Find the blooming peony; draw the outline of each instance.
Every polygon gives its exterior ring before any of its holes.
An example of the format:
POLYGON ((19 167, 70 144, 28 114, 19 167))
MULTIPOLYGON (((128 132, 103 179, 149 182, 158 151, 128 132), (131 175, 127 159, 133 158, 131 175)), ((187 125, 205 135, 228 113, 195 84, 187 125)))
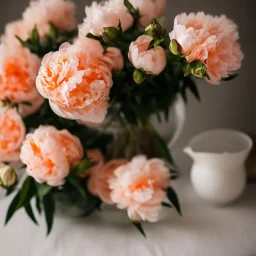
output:
POLYGON ((43 99, 38 92, 36 88, 35 82, 36 78, 40 65, 40 59, 36 56, 30 53, 27 49, 10 45, 2 44, 0 50, 0 100, 10 99, 14 103, 31 102, 32 106, 24 108, 24 106, 20 105, 21 111, 25 115, 31 114, 37 110, 43 102, 43 99))
POLYGON ((83 155, 83 149, 80 142, 76 137, 72 136, 69 132, 65 130, 59 131, 55 128, 50 126, 40 126, 35 132, 27 135, 25 140, 22 146, 21 151, 20 157, 22 162, 27 165, 27 174, 31 176, 39 183, 46 183, 51 186, 56 186, 65 184, 65 179, 68 175, 70 171, 70 167, 74 166, 82 159, 83 155))
POLYGON ((129 59, 136 69, 142 69, 145 73, 150 74, 157 75, 161 73, 164 69, 166 66, 167 62, 166 55, 164 49, 160 46, 147 50, 150 43, 153 39, 152 37, 145 35, 141 35, 136 41, 131 43, 129 50, 129 59))
POLYGON ((110 196, 111 192, 111 190, 109 187, 109 180, 114 177, 114 171, 119 167, 123 165, 127 164, 128 161, 124 159, 115 159, 110 161, 106 164, 104 166, 95 178, 95 182, 97 186, 96 185, 97 190, 97 194, 104 203, 109 204, 114 204, 110 196))
POLYGON ((65 44, 61 46, 59 51, 47 54, 44 58, 36 82, 37 88, 41 95, 49 100, 52 110, 58 115, 64 118, 78 120, 84 123, 98 124, 103 122, 107 112, 110 89, 113 84, 111 70, 107 64, 102 60, 102 56, 94 51, 80 47, 75 44, 73 45, 65 44))
POLYGON ((30 31, 34 28, 35 24, 41 37, 44 37, 50 28, 49 24, 51 22, 56 26, 58 30, 63 31, 70 31, 76 29, 75 8, 75 4, 68 0, 38 0, 30 2, 30 6, 27 8, 23 14, 23 18, 26 29, 28 28, 28 31, 30 31))
POLYGON ((104 27, 114 27, 118 28, 119 22, 121 22, 121 26, 124 31, 131 27, 133 23, 133 18, 124 4, 124 0, 109 0, 99 3, 93 2, 91 6, 85 8, 86 16, 84 23, 80 26, 79 31, 80 36, 85 37, 89 32, 97 36, 102 35, 104 27))
POLYGON ((165 165, 164 161, 160 159, 155 159, 147 160, 145 156, 137 156, 129 163, 121 166, 114 171, 114 177, 109 179, 109 187, 112 191, 110 195, 111 200, 116 203, 118 208, 123 209, 127 209, 129 218, 134 221, 142 221, 156 222, 159 218, 159 212, 161 208, 161 203, 165 200, 166 196, 165 189, 169 187, 170 179, 169 169, 165 165))
POLYGON ((23 141, 24 140, 26 131, 25 130, 25 126, 20 115, 17 112, 15 108, 11 108, 1 107, 0 110, 0 162, 10 162, 14 161, 14 162, 19 160, 20 149, 23 141))
POLYGON ((95 162, 95 166, 94 166, 85 172, 86 173, 81 176, 83 177, 87 177, 89 174, 88 188, 91 194, 95 195, 96 196, 98 195, 97 191, 97 187, 96 178, 98 174, 102 169, 104 165, 104 158, 100 150, 88 150, 86 153, 89 158, 93 161, 95 162))
POLYGON ((137 9, 139 10, 140 18, 140 26, 144 28, 148 26, 151 22, 154 19, 163 15, 166 7, 166 0, 130 0, 131 4, 137 9))
POLYGON ((7 45, 12 44, 13 44, 17 47, 21 47, 21 43, 17 40, 15 36, 19 36, 21 39, 26 40, 29 36, 29 27, 26 27, 26 25, 23 20, 18 20, 7 24, 5 27, 5 32, 1 39, 2 42, 7 45))
POLYGON ((174 39, 178 42, 181 48, 181 54, 186 55, 186 59, 190 62, 194 60, 199 60, 203 62, 207 65, 208 73, 210 77, 210 82, 214 84, 219 83, 221 79, 233 74, 236 70, 240 68, 243 56, 240 46, 237 42, 239 38, 237 27, 234 22, 228 19, 223 15, 219 17, 204 14, 202 11, 197 13, 192 13, 188 15, 184 13, 177 16, 174 23, 174 28, 170 35, 171 40, 174 39))

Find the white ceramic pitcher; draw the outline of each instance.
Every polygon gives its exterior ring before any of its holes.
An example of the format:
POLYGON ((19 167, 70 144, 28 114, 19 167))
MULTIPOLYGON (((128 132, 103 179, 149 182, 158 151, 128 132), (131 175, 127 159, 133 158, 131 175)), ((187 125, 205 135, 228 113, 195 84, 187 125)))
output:
POLYGON ((197 193, 203 198, 215 204, 224 204, 233 201, 241 195, 245 187, 246 182, 245 161, 248 156, 253 144, 251 138, 245 134, 234 130, 220 129, 221 130, 216 130, 205 132, 195 137, 184 150, 194 161, 191 173, 191 178, 192 184, 197 193))

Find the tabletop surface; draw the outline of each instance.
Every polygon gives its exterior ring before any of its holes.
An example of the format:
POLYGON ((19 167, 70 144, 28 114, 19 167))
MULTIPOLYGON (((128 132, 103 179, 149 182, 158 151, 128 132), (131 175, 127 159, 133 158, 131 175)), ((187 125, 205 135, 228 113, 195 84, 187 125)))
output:
POLYGON ((183 176, 175 182, 174 186, 180 198, 183 213, 183 217, 179 217, 173 209, 164 209, 163 215, 160 221, 154 224, 144 224, 144 228, 147 234, 147 239, 143 238, 127 220, 124 213, 107 209, 103 212, 99 212, 86 219, 70 219, 56 216, 52 233, 47 239, 44 220, 40 218, 40 227, 35 226, 26 215, 24 211, 20 210, 5 228, 3 224, 10 198, 0 199, 0 218, 1 222, 0 231, 0 255, 11 256, 84 256, 168 256, 256 256, 256 185, 248 185, 242 197, 236 203, 223 207, 212 206, 205 202, 196 195, 189 182, 188 169, 189 164, 183 155, 177 159, 181 167, 183 176))

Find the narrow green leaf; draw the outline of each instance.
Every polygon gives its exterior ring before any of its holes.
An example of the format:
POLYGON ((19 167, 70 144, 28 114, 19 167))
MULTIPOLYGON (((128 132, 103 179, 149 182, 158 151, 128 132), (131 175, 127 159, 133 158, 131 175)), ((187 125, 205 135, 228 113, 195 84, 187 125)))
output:
POLYGON ((84 173, 88 170, 94 166, 95 166, 96 163, 91 160, 92 159, 86 158, 82 160, 76 167, 72 168, 72 172, 76 175, 78 176, 84 173))
POLYGON ((46 184, 41 184, 37 183, 36 185, 37 189, 37 194, 39 197, 43 197, 49 193, 51 192, 52 188, 52 187, 46 184))
POLYGON ((154 48, 155 48, 161 44, 165 39, 162 38, 160 39, 155 40, 154 44, 154 48))
POLYGON ((190 82, 188 83, 188 87, 192 93, 196 98, 198 101, 201 101, 200 94, 198 90, 197 86, 190 78, 190 82))
POLYGON ((133 15, 137 15, 138 14, 138 10, 136 10, 134 6, 131 4, 129 0, 124 0, 124 4, 127 8, 129 12, 133 15))
POLYGON ((31 33, 31 39, 33 43, 38 44, 40 42, 40 38, 37 27, 35 26, 31 33))
POLYGON ((81 184, 80 181, 81 180, 77 178, 77 177, 70 175, 67 179, 70 184, 75 188, 77 189, 77 190, 83 198, 86 198, 86 193, 84 188, 81 184))
POLYGON ((27 203, 24 207, 26 212, 33 222, 37 225, 38 225, 38 223, 36 219, 32 208, 30 202, 28 205, 27 203))
POLYGON ((8 209, 5 221, 5 226, 13 216, 16 211, 18 210, 18 206, 20 199, 20 192, 18 192, 12 201, 8 209))
POLYGON ((24 206, 25 202, 31 201, 30 200, 32 197, 33 196, 29 193, 31 193, 32 179, 31 177, 28 177, 24 182, 20 191, 20 199, 19 201, 18 208, 22 208, 20 207, 24 206))
POLYGON ((133 222, 132 220, 132 223, 141 234, 146 238, 146 235, 144 230, 141 224, 142 223, 137 222, 133 222))
POLYGON ((173 208, 171 205, 165 202, 162 202, 162 206, 169 208, 173 208))
POLYGON ((154 44, 155 42, 153 38, 152 40, 148 46, 147 50, 149 50, 153 48, 154 48, 154 44))
POLYGON ((181 209, 177 194, 176 193, 170 186, 167 190, 167 196, 170 201, 175 208, 179 214, 181 217, 182 215, 181 209))
POLYGON ((36 208, 40 216, 42 210, 41 207, 41 201, 39 197, 36 197, 36 208))
POLYGON ((158 151, 164 159, 171 163, 175 163, 174 162, 169 149, 167 144, 157 133, 155 137, 156 138, 154 138, 156 146, 156 147, 158 151))
POLYGON ((235 75, 230 75, 227 77, 222 79, 222 81, 230 81, 237 77, 239 75, 237 74, 233 74, 235 75))
POLYGON ((53 225, 55 209, 55 205, 53 197, 51 193, 50 193, 43 197, 43 202, 45 218, 47 226, 47 235, 49 235, 52 229, 53 225))
POLYGON ((101 38, 92 34, 93 33, 88 33, 86 36, 87 38, 94 39, 94 40, 101 41, 101 38))
POLYGON ((15 184, 7 189, 6 196, 8 196, 12 194, 15 190, 17 183, 15 183, 15 184))
POLYGON ((30 102, 28 101, 24 101, 20 103, 23 105, 28 106, 32 106, 34 105, 30 102))

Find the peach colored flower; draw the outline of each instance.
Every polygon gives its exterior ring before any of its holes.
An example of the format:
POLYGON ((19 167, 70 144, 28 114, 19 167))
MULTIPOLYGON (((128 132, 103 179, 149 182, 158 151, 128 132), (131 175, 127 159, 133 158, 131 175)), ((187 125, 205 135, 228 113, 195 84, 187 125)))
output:
POLYGON ((27 27, 30 32, 34 27, 36 25, 39 33, 41 37, 45 36, 49 29, 49 23, 52 22, 56 26, 58 30, 63 31, 70 31, 76 28, 75 7, 74 3, 68 0, 37 0, 35 1, 30 1, 30 5, 23 14, 23 19, 27 30, 27 27))
POLYGON ((95 178, 95 179, 97 194, 102 201, 107 204, 114 204, 110 196, 111 192, 110 188, 109 187, 109 180, 114 177, 114 171, 119 167, 123 165, 127 164, 128 161, 124 159, 115 159, 110 161, 106 164, 104 166, 95 178))
POLYGON ((114 47, 108 47, 105 52, 104 49, 100 42, 96 40, 84 37, 80 37, 76 39, 75 38, 74 44, 75 46, 85 50, 91 54, 98 57, 99 58, 107 64, 111 70, 119 70, 123 69, 124 65, 124 60, 123 56, 121 52, 118 48, 114 47))
POLYGON ((25 126, 20 115, 17 112, 15 108, 11 108, 1 107, 0 110, 0 162, 14 162, 19 160, 20 149, 26 133, 25 126))
POLYGON ((98 54, 94 54, 94 52, 81 48, 76 45, 63 44, 57 52, 47 54, 44 58, 36 82, 37 88, 41 95, 49 100, 52 110, 58 115, 68 119, 79 120, 84 123, 88 122, 98 124, 103 122, 107 112, 110 89, 113 84, 111 70, 98 54))
POLYGON ((100 3, 94 1, 90 7, 85 8, 86 17, 83 24, 79 27, 79 34, 82 36, 86 36, 89 32, 99 37, 103 32, 103 27, 114 27, 118 28, 119 22, 121 22, 121 25, 124 32, 126 30, 133 25, 133 17, 128 11, 124 4, 124 0, 108 0, 100 3))
POLYGON ((40 126, 35 132, 27 135, 25 140, 22 145, 20 157, 22 162, 27 165, 27 174, 35 179, 39 183, 45 183, 45 182, 51 186, 57 186, 65 184, 65 179, 68 175, 72 166, 76 165, 78 161, 80 161, 83 156, 83 150, 80 141, 76 137, 72 136, 69 132, 65 130, 59 131, 54 127, 50 126, 40 126))
POLYGON ((29 36, 29 29, 31 28, 26 28, 26 24, 22 21, 24 20, 17 20, 7 24, 5 27, 5 32, 1 39, 1 41, 5 44, 15 44, 16 47, 21 47, 21 45, 19 41, 17 40, 15 36, 19 36, 21 39, 26 40, 29 36))
POLYGON ((30 53, 27 49, 11 45, 2 44, 0 50, 0 100, 4 100, 8 98, 14 103, 20 103, 26 101, 31 102, 38 101, 31 110, 26 111, 31 113, 36 111, 37 109, 43 102, 36 88, 35 82, 36 78, 40 65, 40 59, 36 56, 30 53))
POLYGON ((186 55, 186 59, 190 62, 194 60, 199 60, 203 62, 207 65, 208 71, 210 78, 210 83, 217 84, 219 83, 221 79, 227 77, 232 74, 238 69, 240 68, 243 56, 240 46, 237 42, 239 38, 236 24, 232 21, 228 19, 223 15, 219 17, 208 15, 202 12, 192 13, 188 15, 185 13, 178 15, 175 19, 174 28, 170 35, 171 40, 175 38, 181 47, 181 54, 186 55))
POLYGON ((136 41, 131 43, 129 50, 129 59, 136 69, 142 69, 145 73, 149 74, 158 75, 163 71, 166 66, 167 62, 166 55, 164 49, 160 46, 158 46, 149 50, 147 50, 150 43, 153 39, 152 37, 145 35, 141 35, 136 41))
POLYGON ((87 177, 89 174, 88 188, 91 194, 98 196, 97 187, 97 181, 96 181, 99 171, 100 173, 104 165, 104 158, 101 152, 102 151, 95 149, 97 150, 87 150, 86 153, 89 158, 96 163, 96 165, 88 170, 82 177, 87 177))
POLYGON ((131 3, 137 10, 138 8, 141 19, 140 17, 140 26, 144 28, 148 26, 152 21, 154 19, 163 15, 166 7, 166 0, 130 0, 131 3))
POLYGON ((109 62, 111 68, 115 70, 122 70, 124 66, 124 60, 123 56, 121 52, 118 48, 113 47, 109 47, 104 54, 105 58, 104 58, 107 64, 109 62), (107 60, 109 59, 110 61, 107 60))
POLYGON ((156 222, 159 218, 159 212, 161 208, 161 203, 165 200, 166 196, 165 188, 166 190, 170 184, 170 176, 168 168, 165 165, 164 161, 160 159, 155 159, 147 160, 145 156, 137 156, 129 163, 121 166, 114 171, 114 177, 109 179, 109 187, 112 191, 110 195, 112 201, 117 204, 117 207, 121 209, 127 209, 129 218, 134 221, 142 221, 156 222))

